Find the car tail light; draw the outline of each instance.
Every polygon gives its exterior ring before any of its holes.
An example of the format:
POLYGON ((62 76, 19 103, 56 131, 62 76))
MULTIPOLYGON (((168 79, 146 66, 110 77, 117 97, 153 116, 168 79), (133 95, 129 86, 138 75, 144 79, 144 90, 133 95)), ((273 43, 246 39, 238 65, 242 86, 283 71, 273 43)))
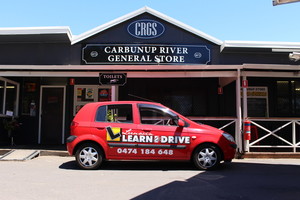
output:
POLYGON ((70 127, 71 135, 74 133, 74 129, 80 124, 78 122, 72 121, 70 127))

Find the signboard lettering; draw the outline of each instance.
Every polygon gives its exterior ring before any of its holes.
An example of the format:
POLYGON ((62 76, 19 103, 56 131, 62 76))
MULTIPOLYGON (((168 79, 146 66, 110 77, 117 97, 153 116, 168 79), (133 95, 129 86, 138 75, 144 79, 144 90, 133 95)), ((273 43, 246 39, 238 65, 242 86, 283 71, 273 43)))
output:
POLYGON ((125 85, 127 80, 127 74, 125 73, 100 73, 99 76, 99 83, 102 85, 125 85))
POLYGON ((127 29, 128 33, 134 37, 142 39, 149 39, 156 38, 160 36, 164 33, 165 29, 165 27, 160 22, 153 20, 143 19, 145 20, 139 20, 135 21, 128 25, 127 29))
POLYGON ((82 59, 85 64, 208 64, 210 61, 210 49, 205 45, 141 45, 125 44, 119 45, 105 44, 97 45, 89 44, 84 47, 82 51, 82 59))

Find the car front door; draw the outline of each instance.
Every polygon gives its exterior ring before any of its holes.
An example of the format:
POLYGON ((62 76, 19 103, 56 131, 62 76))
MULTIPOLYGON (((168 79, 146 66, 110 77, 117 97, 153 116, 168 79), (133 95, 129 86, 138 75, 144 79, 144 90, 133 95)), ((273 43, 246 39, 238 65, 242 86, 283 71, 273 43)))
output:
POLYGON ((144 137, 140 138, 139 145, 139 152, 142 157, 150 159, 166 159, 170 160, 175 159, 187 159, 187 151, 189 150, 189 146, 191 142, 191 138, 186 131, 185 125, 178 125, 179 120, 180 120, 178 116, 167 108, 159 106, 152 104, 138 104, 138 107, 140 119, 140 123, 137 128, 141 135, 144 135, 144 137))

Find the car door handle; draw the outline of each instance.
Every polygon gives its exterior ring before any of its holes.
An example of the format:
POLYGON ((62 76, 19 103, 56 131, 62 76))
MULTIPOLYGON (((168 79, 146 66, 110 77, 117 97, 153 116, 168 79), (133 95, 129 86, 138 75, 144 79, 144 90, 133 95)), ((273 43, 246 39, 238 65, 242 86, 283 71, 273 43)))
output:
POLYGON ((153 130, 149 128, 150 129, 146 128, 145 129, 141 129, 143 130, 141 131, 150 132, 153 130))

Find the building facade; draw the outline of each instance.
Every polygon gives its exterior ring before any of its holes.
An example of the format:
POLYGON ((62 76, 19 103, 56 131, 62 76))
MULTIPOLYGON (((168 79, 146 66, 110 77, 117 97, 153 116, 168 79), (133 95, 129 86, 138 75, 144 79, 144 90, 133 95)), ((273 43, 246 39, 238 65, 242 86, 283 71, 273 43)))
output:
POLYGON ((264 151, 277 151, 298 152, 300 148, 300 97, 299 60, 288 58, 291 53, 300 51, 300 43, 232 41, 221 41, 152 9, 145 7, 77 36, 72 35, 69 27, 9 28, 0 30, 0 118, 5 122, 0 124, 2 146, 12 141, 7 136, 7 122, 15 119, 21 123, 21 127, 14 130, 14 143, 25 145, 39 144, 48 145, 64 144, 69 134, 69 125, 77 111, 87 103, 97 101, 132 100, 149 100, 159 102, 198 122, 209 124, 231 133, 236 139, 239 152, 264 151), (245 140, 242 123, 246 120, 251 120, 252 140, 245 140))

